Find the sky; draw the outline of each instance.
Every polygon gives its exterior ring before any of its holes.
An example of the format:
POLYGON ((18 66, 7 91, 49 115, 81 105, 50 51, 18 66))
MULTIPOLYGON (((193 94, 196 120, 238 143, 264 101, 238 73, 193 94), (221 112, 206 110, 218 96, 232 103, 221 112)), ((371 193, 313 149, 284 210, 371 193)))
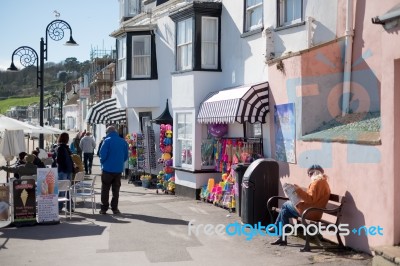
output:
MULTIPOLYGON (((118 0, 0 0, 0 34, 1 38, 0 47, 0 70, 5 70, 11 65, 11 56, 16 49, 21 46, 28 46, 34 49, 39 55, 40 50, 40 39, 46 37, 46 28, 53 20, 58 19, 64 20, 71 26, 73 38, 80 46, 67 46, 63 45, 69 40, 69 30, 64 30, 64 38, 58 41, 54 41, 48 35, 48 40, 47 44, 48 50, 47 62, 53 62, 58 63, 69 57, 75 57, 80 63, 90 59, 90 54, 92 49, 103 50, 110 50, 115 49, 115 39, 109 36, 111 32, 117 30, 119 26, 119 9, 118 0), (59 13, 59 17, 56 17, 56 13, 59 13)), ((22 66, 17 64, 19 61, 19 57, 15 57, 14 62, 19 69, 22 66)))

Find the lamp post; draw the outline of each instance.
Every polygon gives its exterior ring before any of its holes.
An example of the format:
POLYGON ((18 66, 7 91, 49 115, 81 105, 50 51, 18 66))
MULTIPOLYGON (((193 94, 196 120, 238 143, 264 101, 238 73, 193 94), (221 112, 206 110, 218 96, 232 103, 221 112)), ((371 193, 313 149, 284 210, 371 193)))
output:
MULTIPOLYGON (((40 41, 40 57, 38 57, 35 50, 27 46, 22 46, 18 48, 13 52, 12 57, 12 62, 10 67, 8 70, 16 71, 18 70, 15 66, 13 60, 14 55, 20 55, 20 61, 23 66, 30 66, 37 62, 37 85, 40 89, 39 117, 39 123, 43 128, 44 98, 44 83, 43 85, 44 77, 44 61, 47 60, 48 44, 48 37, 56 41, 63 39, 64 35, 64 30, 69 29, 70 33, 70 38, 64 45, 70 46, 74 46, 79 45, 72 39, 72 29, 68 23, 62 20, 56 19, 49 23, 46 28, 45 37, 45 42, 43 37, 40 41), (26 58, 33 58, 35 59, 32 64, 27 64, 26 58), (22 51, 27 51, 28 53, 27 55, 22 51)), ((39 148, 44 149, 44 141, 43 134, 39 134, 39 148)))
MULTIPOLYGON (((63 123, 62 125, 63 117, 63 107, 64 95, 65 95, 63 90, 62 90, 59 97, 56 95, 52 95, 49 99, 48 97, 48 102, 47 107, 51 108, 56 105, 58 104, 59 120, 59 129, 62 130, 63 128, 63 123)), ((51 114, 52 115, 53 115, 52 111, 51 114)), ((51 121, 50 119, 49 121, 51 121)))

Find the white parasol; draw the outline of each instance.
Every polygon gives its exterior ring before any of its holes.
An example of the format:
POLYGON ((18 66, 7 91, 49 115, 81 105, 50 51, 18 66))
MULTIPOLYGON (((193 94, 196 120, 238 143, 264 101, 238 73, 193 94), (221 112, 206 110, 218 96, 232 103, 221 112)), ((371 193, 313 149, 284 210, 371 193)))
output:
POLYGON ((2 115, 0 115, 0 132, 4 131, 5 130, 22 130, 26 133, 41 133, 41 129, 39 129, 39 128, 29 124, 12 118, 2 115))
MULTIPOLYGON (((23 130, 4 130, 3 136, 0 145, 0 154, 3 155, 6 161, 8 166, 10 165, 10 161, 21 152, 25 151, 26 149, 25 147, 24 134, 23 130)), ((7 184, 8 182, 9 174, 7 171, 7 184)))
POLYGON ((26 151, 24 137, 24 132, 21 130, 5 130, 3 134, 3 137, 0 144, 0 154, 3 155, 6 161, 10 161, 21 152, 26 151))

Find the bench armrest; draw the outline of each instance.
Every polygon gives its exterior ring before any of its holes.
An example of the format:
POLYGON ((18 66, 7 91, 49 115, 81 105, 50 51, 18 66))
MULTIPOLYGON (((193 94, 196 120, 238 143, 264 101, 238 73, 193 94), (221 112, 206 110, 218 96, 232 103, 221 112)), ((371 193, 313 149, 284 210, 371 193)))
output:
POLYGON ((270 222, 272 225, 275 221, 274 222, 274 217, 272 213, 272 209, 273 207, 271 206, 273 201, 278 200, 290 200, 286 197, 278 196, 272 196, 274 197, 270 197, 267 202, 267 208, 270 218, 270 222))
POLYGON ((275 199, 280 200, 289 200, 289 198, 281 196, 273 196, 269 198, 267 202, 267 207, 270 211, 272 208, 272 206, 270 206, 275 199))
POLYGON ((339 206, 335 208, 324 208, 310 207, 308 208, 302 213, 301 218, 302 224, 306 225, 306 217, 309 212, 314 211, 320 211, 324 213, 335 215, 339 214, 341 212, 342 206, 339 206))

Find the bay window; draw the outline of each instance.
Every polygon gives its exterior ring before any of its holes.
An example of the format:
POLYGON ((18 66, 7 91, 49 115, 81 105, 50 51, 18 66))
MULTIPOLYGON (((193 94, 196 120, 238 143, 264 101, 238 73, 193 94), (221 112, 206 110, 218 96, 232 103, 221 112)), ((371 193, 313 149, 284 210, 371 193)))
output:
POLYGON ((176 24, 176 71, 221 71, 220 52, 221 46, 220 42, 221 38, 220 36, 222 4, 217 2, 193 2, 189 8, 173 12, 169 15, 176 24))
POLYGON ((155 37, 153 32, 150 30, 146 31, 128 32, 122 37, 117 38, 117 80, 150 79, 157 79, 158 77, 156 56, 155 37))

